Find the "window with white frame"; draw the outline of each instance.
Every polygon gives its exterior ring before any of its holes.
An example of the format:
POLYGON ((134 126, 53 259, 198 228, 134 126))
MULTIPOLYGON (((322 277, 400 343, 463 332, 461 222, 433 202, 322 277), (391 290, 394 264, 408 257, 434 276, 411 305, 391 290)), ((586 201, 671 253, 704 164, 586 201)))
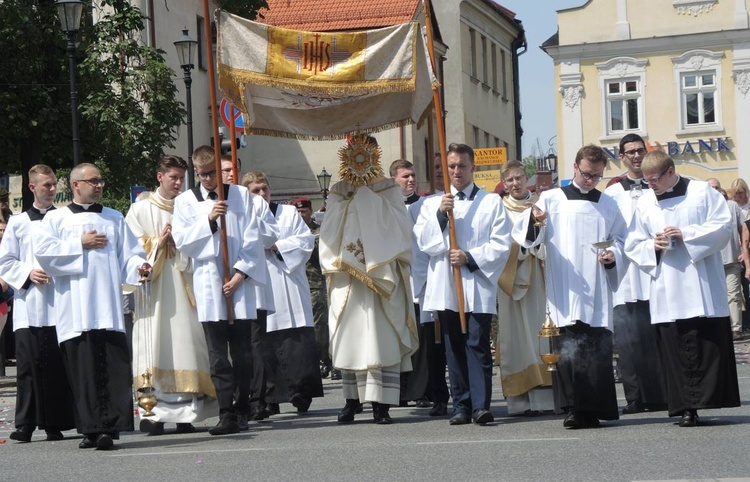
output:
POLYGON ((703 72, 699 73, 683 73, 681 76, 681 91, 683 118, 683 126, 713 125, 716 124, 716 108, 715 104, 716 90, 716 77, 714 72, 703 72))
POLYGON ((625 133, 637 133, 642 136, 647 136, 645 123, 646 115, 645 91, 646 83, 646 70, 647 60, 628 57, 617 57, 601 63, 596 64, 599 74, 599 83, 601 95, 602 139, 613 139, 621 137, 625 133))
POLYGON ((721 52, 713 52, 708 50, 700 49, 686 52, 678 57, 673 57, 675 81, 678 87, 678 128, 677 133, 687 133, 695 130, 706 131, 723 131, 723 125, 721 111, 721 60, 725 54, 721 52))
POLYGON ((610 80, 605 83, 606 93, 606 103, 608 126, 608 133, 631 131, 636 131, 640 129, 640 107, 642 95, 638 79, 625 79, 623 80, 610 80))

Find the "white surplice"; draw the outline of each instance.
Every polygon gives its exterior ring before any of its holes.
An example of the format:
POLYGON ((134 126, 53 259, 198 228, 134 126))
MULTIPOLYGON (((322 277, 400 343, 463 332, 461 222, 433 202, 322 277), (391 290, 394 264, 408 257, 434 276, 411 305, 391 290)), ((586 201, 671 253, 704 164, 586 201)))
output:
POLYGON ((586 200, 569 200, 561 188, 544 191, 535 205, 548 214, 545 225, 539 229, 537 237, 532 241, 526 239, 531 219, 531 208, 527 209, 513 228, 513 239, 522 246, 529 248, 545 243, 546 253, 547 296, 552 321, 559 327, 569 326, 579 320, 593 327, 612 328, 612 290, 617 289, 620 279, 619 273, 627 269, 627 262, 622 251, 623 241, 627 228, 616 202, 603 192, 598 202, 586 200), (615 267, 607 269, 598 261, 597 251, 591 244, 607 240, 614 243, 609 249, 615 255, 615 267))
MULTIPOLYGON (((619 286, 613 295, 613 306, 623 305, 622 304, 635 302, 639 300, 649 301, 650 281, 650 277, 633 263, 628 263, 628 267, 626 272, 623 276, 619 286)), ((616 183, 606 189, 605 193, 613 198, 616 202, 628 227, 632 222, 637 205, 644 199, 644 194, 651 190, 647 188, 640 190, 625 190, 621 183, 616 183)))
MULTIPOLYGON (((198 319, 192 290, 193 280, 189 257, 172 246, 157 247, 164 227, 172 222, 174 201, 165 199, 156 191, 147 199, 134 203, 126 216, 127 223, 146 251, 154 270, 150 284, 150 298, 136 303, 146 311, 136 310, 133 335, 133 368, 134 386, 139 387, 144 386, 140 375, 149 370, 153 376, 152 380, 158 402, 153 411, 155 416, 148 418, 156 422, 193 423, 217 415, 216 391, 210 376, 209 359, 205 336, 198 319)), ((136 296, 144 295, 142 289, 136 296)), ((139 408, 140 416, 145 412, 139 408)))
MULTIPOLYGON (((258 233, 260 241, 255 247, 258 256, 265 259, 265 253, 279 238, 279 228, 277 224, 276 219, 270 209, 268 204, 262 196, 250 194, 251 207, 256 216, 258 233)), ((270 314, 275 312, 275 305, 273 289, 270 280, 270 275, 268 263, 264 262, 264 267, 268 281, 266 284, 254 283, 253 287, 255 292, 256 306, 257 310, 264 310, 270 314)))
MULTIPOLYGON (((479 190, 472 201, 454 199, 454 212, 458 248, 470 254, 479 268, 472 272, 466 265, 460 268, 463 285, 465 312, 496 314, 497 281, 508 258, 511 243, 510 234, 511 225, 498 194, 479 190)), ((430 256, 426 282, 423 311, 459 311, 452 266, 449 259, 450 245, 448 228, 442 229, 436 216, 443 194, 436 194, 424 200, 414 229, 419 249, 430 256)))
POLYGON ((118 211, 103 206, 102 212, 73 212, 69 206, 48 212, 36 232, 34 250, 37 260, 46 273, 54 279, 56 329, 59 344, 90 330, 107 330, 125 333, 123 317, 122 283, 138 284, 138 268, 146 262, 144 251, 118 211), (107 246, 97 249, 84 249, 81 240, 82 236, 92 230, 107 236, 107 246))
POLYGON ((41 218, 31 220, 29 210, 19 215, 11 216, 8 221, 0 248, 0 277, 14 289, 13 330, 31 327, 50 327, 55 325, 53 308, 54 282, 43 284, 30 283, 24 288, 32 270, 41 268, 33 254, 34 245, 36 241, 34 231, 41 222, 41 218))
POLYGON ((312 306, 309 283, 307 278, 305 264, 310 257, 314 246, 315 237, 298 213, 294 206, 278 204, 275 216, 279 231, 278 241, 276 241, 277 253, 267 248, 265 254, 270 276, 270 280, 274 299, 275 313, 269 315, 267 321, 267 332, 313 326, 312 306))
MULTIPOLYGON (((221 291, 224 284, 224 267, 222 262, 221 229, 212 232, 209 216, 215 202, 203 196, 200 186, 184 192, 175 199, 172 233, 177 249, 194 260, 194 286, 199 322, 212 322, 227 319, 226 299, 221 291), (198 200, 197 193, 201 194, 202 200, 198 200)), ((224 217, 226 224, 230 279, 236 270, 248 276, 233 294, 232 302, 235 319, 256 319, 256 285, 267 284, 267 272, 262 251, 262 242, 259 238, 258 221, 251 203, 251 195, 246 188, 234 185, 224 186, 228 188, 227 203, 227 213, 224 217)))
POLYGON ((720 194, 704 181, 690 180, 687 186, 687 194, 658 201, 653 191, 644 194, 643 202, 639 204, 627 238, 625 249, 628 257, 651 277, 650 292, 650 308, 652 325, 697 317, 729 317, 726 283, 721 251, 728 241, 734 228, 727 203, 720 194), (658 259, 654 246, 654 237, 668 226, 677 226, 682 232, 682 240, 676 240, 674 249, 661 252, 658 259))

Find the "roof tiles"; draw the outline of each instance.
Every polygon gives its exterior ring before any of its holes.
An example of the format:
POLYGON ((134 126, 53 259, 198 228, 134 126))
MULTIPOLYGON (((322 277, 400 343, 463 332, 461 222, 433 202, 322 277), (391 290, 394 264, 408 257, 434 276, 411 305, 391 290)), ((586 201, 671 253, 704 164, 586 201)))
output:
POLYGON ((405 23, 413 19, 421 0, 379 0, 375 2, 368 2, 360 0, 318 0, 311 2, 296 0, 267 0, 269 10, 264 9, 259 12, 264 18, 258 18, 258 21, 272 25, 298 30, 313 31, 335 31, 377 28, 405 23))

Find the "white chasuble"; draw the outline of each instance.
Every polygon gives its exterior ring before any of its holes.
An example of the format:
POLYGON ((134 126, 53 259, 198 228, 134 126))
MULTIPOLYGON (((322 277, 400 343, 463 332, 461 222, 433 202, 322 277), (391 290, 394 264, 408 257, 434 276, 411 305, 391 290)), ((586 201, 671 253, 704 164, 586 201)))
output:
MULTIPOLYGON (((223 294, 224 274, 221 243, 221 228, 213 232, 208 216, 216 202, 210 199, 203 199, 198 185, 195 189, 184 192, 175 199, 172 233, 177 249, 194 260, 194 285, 199 321, 209 322, 227 319, 226 299, 223 294)), ((231 300, 235 319, 256 319, 256 295, 255 286, 267 284, 267 273, 259 236, 258 221, 252 208, 250 194, 246 188, 234 185, 224 185, 228 212, 224 217, 226 225, 229 267, 229 279, 238 270, 248 276, 234 293, 231 300)))
POLYGON ((36 243, 34 247, 37 260, 46 273, 54 279, 56 328, 59 344, 90 330, 110 330, 124 333, 122 283, 138 284, 138 268, 146 261, 144 251, 118 211, 94 203, 87 211, 76 205, 53 210, 47 213, 35 234, 36 243), (106 247, 95 249, 83 249, 81 237, 91 231, 107 235, 106 247))
POLYGON ((568 199, 564 191, 567 187, 544 191, 535 205, 548 214, 545 225, 541 227, 533 240, 527 239, 531 221, 531 208, 527 209, 513 228, 513 240, 528 249, 544 243, 546 258, 546 291, 552 321, 559 327, 571 325, 579 320, 591 326, 612 329, 612 291, 618 287, 622 273, 627 269, 627 261, 622 252, 623 240, 628 229, 615 200, 601 192, 598 202, 584 199, 568 199), (608 240, 613 243, 609 250, 615 255, 615 266, 607 270, 598 260, 598 253, 592 244, 608 240))
POLYGON ((727 203, 720 194, 704 182, 682 178, 675 189, 681 184, 687 184, 685 193, 659 200, 652 191, 645 194, 643 204, 639 203, 634 221, 631 225, 625 248, 629 258, 651 277, 650 292, 651 323, 656 324, 697 317, 729 317, 725 276, 721 252, 731 236, 732 220, 727 203), (678 227, 682 232, 682 240, 675 240, 674 249, 660 251, 659 257, 654 246, 654 237, 668 226, 678 227))
MULTIPOLYGON (((460 267, 464 297, 465 312, 496 314, 497 283, 510 251, 510 240, 511 223, 503 207, 500 196, 478 189, 473 200, 454 200, 453 214, 455 219, 458 248, 470 254, 479 269, 471 271, 467 265, 460 267)), ((430 256, 426 284, 423 311, 459 311, 452 266, 449 259, 450 250, 449 229, 441 227, 437 214, 443 194, 436 194, 424 200, 414 231, 420 250, 430 256)))
POLYGON ((55 326, 55 321, 53 308, 54 302, 54 280, 46 284, 34 284, 29 279, 31 271, 40 267, 33 254, 34 245, 36 241, 34 232, 41 222, 43 215, 33 208, 23 213, 10 217, 0 246, 0 277, 12 287, 15 292, 13 300, 13 330, 34 327, 55 326))
POLYGON ((206 410, 206 404, 215 405, 211 399, 216 398, 216 391, 210 377, 209 360, 204 332, 198 320, 192 285, 193 276, 190 270, 190 259, 168 242, 159 247, 159 240, 166 225, 172 222, 174 201, 163 198, 156 190, 148 199, 133 203, 126 217, 127 223, 144 248, 153 267, 152 279, 150 283, 150 297, 136 304, 147 308, 145 314, 136 309, 133 337, 133 375, 136 388, 144 385, 140 375, 148 370, 153 374, 153 382, 159 402, 154 410, 156 416, 152 421, 183 423, 196 422, 218 414, 218 405, 206 410))
POLYGON ((274 300, 275 312, 267 317, 267 332, 294 328, 313 327, 312 303, 305 265, 313 251, 315 238, 299 214, 294 206, 278 204, 275 215, 280 237, 276 243, 277 252, 266 248, 265 253, 274 300))
POLYGON ((410 355, 418 348, 418 342, 409 277, 409 261, 411 254, 411 238, 410 225, 398 185, 388 178, 369 186, 355 186, 342 181, 332 185, 324 222, 321 227, 319 242, 321 268, 326 276, 329 299, 329 321, 332 359, 336 368, 355 370, 400 366, 402 371, 411 371, 410 355))

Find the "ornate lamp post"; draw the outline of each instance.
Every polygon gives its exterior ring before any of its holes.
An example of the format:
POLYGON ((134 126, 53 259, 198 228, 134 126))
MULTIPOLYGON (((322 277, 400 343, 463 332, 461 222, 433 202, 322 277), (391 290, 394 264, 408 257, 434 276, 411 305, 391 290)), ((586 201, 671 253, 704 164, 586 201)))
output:
POLYGON ((67 35, 68 42, 67 47, 67 53, 69 61, 70 83, 71 89, 70 98, 72 122, 71 129, 73 148, 73 157, 74 165, 78 165, 81 161, 80 148, 80 142, 78 128, 78 99, 76 79, 76 75, 77 65, 75 57, 76 45, 75 40, 80 24, 84 2, 79 0, 57 0, 56 4, 58 9, 58 14, 62 29, 67 35))
POLYGON ((174 44, 178 54, 179 61, 184 73, 184 81, 186 89, 187 130, 188 138, 188 154, 187 158, 188 168, 188 187, 192 189, 195 185, 194 167, 192 161, 193 145, 192 108, 191 83, 192 85, 191 71, 194 67, 193 62, 193 58, 199 43, 188 35, 188 29, 184 27, 182 37, 177 41, 174 44))
POLYGON ((327 198, 329 193, 329 189, 330 181, 332 176, 328 173, 324 167, 323 169, 317 176, 318 181, 321 192, 323 196, 324 206, 326 205, 327 198))

